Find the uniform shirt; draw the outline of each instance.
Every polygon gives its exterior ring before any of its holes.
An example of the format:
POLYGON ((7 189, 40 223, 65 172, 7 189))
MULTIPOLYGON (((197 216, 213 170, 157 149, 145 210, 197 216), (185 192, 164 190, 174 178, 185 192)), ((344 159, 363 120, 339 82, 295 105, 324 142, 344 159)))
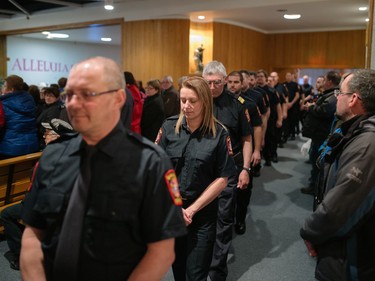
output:
POLYGON ((287 89, 283 84, 277 83, 274 88, 275 88, 278 93, 279 93, 280 103, 281 104, 287 103, 286 102, 286 97, 288 97, 288 91, 287 89))
POLYGON ((261 114, 262 115, 266 113, 267 111, 267 104, 264 98, 262 93, 253 88, 249 88, 248 90, 242 93, 242 96, 247 99, 250 99, 254 101, 258 107, 261 114))
MULTIPOLYGON (((124 129, 120 122, 112 132, 96 145, 97 151, 93 156, 91 163, 92 175, 83 227, 83 238, 81 250, 78 280, 126 280, 147 251, 147 244, 174 237, 184 235, 186 230, 180 206, 174 205, 182 203, 177 187, 173 181, 173 170, 167 155, 159 148, 150 142, 124 129)), ((31 192, 27 195, 24 203, 25 207, 23 218, 27 224, 45 231, 47 235, 42 242, 47 278, 50 280, 59 233, 70 194, 79 170, 79 163, 85 143, 79 135, 67 141, 52 143, 43 152, 31 192)))
POLYGON ((241 103, 241 99, 244 99, 245 103, 244 103, 248 111, 250 120, 250 125, 251 123, 252 128, 257 127, 262 125, 262 123, 261 114, 259 109, 255 102, 251 99, 245 97, 244 95, 240 94, 240 95, 238 98, 241 103))
POLYGON ((242 137, 249 136, 251 135, 252 131, 251 125, 248 123, 250 122, 248 113, 244 105, 242 104, 230 94, 228 92, 224 91, 221 95, 213 99, 214 103, 214 114, 217 119, 228 129, 233 149, 233 153, 236 154, 242 150, 242 137))
POLYGON ((270 119, 275 120, 277 119, 277 105, 280 104, 280 100, 278 92, 273 88, 272 88, 267 85, 264 86, 259 88, 263 89, 266 93, 268 97, 269 101, 270 109, 270 119))
POLYGON ((228 177, 236 173, 233 160, 230 156, 231 152, 229 135, 223 126, 218 124, 216 125, 217 133, 215 138, 210 134, 203 134, 202 129, 197 129, 192 134, 188 128, 185 119, 181 127, 179 135, 175 133, 176 123, 179 117, 175 116, 166 120, 163 124, 157 142, 164 149, 171 159, 175 167, 179 182, 182 198, 192 202, 199 197, 206 188, 216 179, 222 177, 228 177))
MULTIPOLYGON (((296 95, 296 93, 300 91, 300 89, 299 85, 295 82, 291 81, 293 82, 285 82, 283 85, 287 88, 289 97, 289 102, 292 102, 296 95)), ((299 107, 299 103, 297 102, 295 102, 292 107, 294 109, 298 109, 299 107)))
POLYGON ((261 93, 263 97, 264 102, 267 109, 271 106, 270 105, 269 97, 266 90, 263 87, 259 86, 255 86, 257 87, 252 88, 256 91, 261 93))

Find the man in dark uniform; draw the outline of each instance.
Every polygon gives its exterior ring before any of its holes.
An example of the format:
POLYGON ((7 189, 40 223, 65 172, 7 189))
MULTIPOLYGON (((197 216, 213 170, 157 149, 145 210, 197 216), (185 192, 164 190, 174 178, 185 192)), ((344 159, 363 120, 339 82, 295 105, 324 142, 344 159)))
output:
POLYGON ((43 153, 33 183, 33 188, 26 198, 23 219, 26 225, 22 240, 21 269, 23 280, 126 280, 130 279, 147 280, 160 280, 169 269, 174 259, 174 237, 187 234, 180 206, 182 203, 175 175, 167 155, 153 144, 125 129, 120 119, 120 112, 125 100, 125 82, 121 71, 113 60, 97 56, 77 64, 71 70, 66 88, 66 104, 70 120, 75 130, 81 134, 64 141, 58 141, 49 145, 43 153))
POLYGON ((236 188, 243 189, 247 188, 249 181, 250 166, 252 146, 250 119, 245 114, 245 106, 224 90, 225 82, 226 70, 222 63, 216 61, 212 61, 206 65, 203 71, 203 76, 209 84, 214 101, 214 114, 217 119, 226 126, 230 135, 234 157, 239 174, 229 177, 228 185, 224 190, 219 197, 218 223, 215 247, 209 275, 212 281, 221 280, 225 280, 228 273, 227 266, 227 258, 232 238, 232 230, 234 218, 234 208, 235 192, 236 188))
POLYGON ((277 148, 276 129, 282 127, 282 113, 279 96, 274 88, 270 88, 267 84, 267 79, 268 75, 267 72, 261 69, 257 71, 257 81, 258 87, 266 92, 267 94, 270 106, 270 116, 268 120, 267 129, 265 136, 265 144, 263 150, 263 155, 265 159, 265 165, 270 167, 271 163, 272 152, 277 155, 277 148))
POLYGON ((286 75, 286 82, 284 82, 284 86, 287 88, 288 92, 288 96, 289 100, 288 105, 288 113, 287 120, 286 118, 287 124, 284 133, 284 141, 285 143, 290 136, 291 140, 295 140, 296 134, 296 124, 298 124, 299 101, 300 99, 300 90, 299 85, 295 82, 293 81, 293 77, 291 73, 289 71, 286 75))
POLYGON ((283 118, 283 123, 281 128, 277 128, 276 131, 276 136, 278 145, 280 148, 284 148, 282 139, 283 133, 285 129, 286 124, 286 120, 288 113, 288 91, 284 84, 279 83, 279 77, 277 72, 271 72, 269 76, 273 78, 274 86, 274 87, 278 93, 280 98, 280 102, 282 110, 283 118))
MULTIPOLYGON (((249 99, 254 100, 260 112, 262 120, 262 124, 261 129, 262 134, 260 137, 260 151, 264 145, 264 138, 267 127, 268 120, 270 111, 269 110, 269 102, 266 93, 256 85, 256 72, 244 70, 240 70, 243 77, 242 95, 245 99, 249 99)), ((260 177, 261 161, 260 155, 257 164, 252 161, 252 175, 255 177, 260 177)), ((257 159, 256 148, 255 146, 255 150, 253 154, 253 160, 257 159)), ((254 144, 256 145, 257 140, 254 144)))
MULTIPOLYGON (((232 71, 227 77, 227 89, 240 103, 245 105, 247 110, 250 121, 253 130, 253 157, 255 152, 259 155, 259 158, 252 157, 251 166, 258 164, 260 160, 260 152, 262 136, 262 121, 260 113, 258 108, 253 100, 247 97, 243 96, 241 92, 242 88, 243 77, 240 72, 236 71, 232 71)), ((245 223, 248 205, 249 205, 252 192, 253 184, 253 176, 250 172, 250 180, 247 189, 237 189, 236 202, 236 215, 235 232, 239 235, 244 234, 246 230, 245 223)))

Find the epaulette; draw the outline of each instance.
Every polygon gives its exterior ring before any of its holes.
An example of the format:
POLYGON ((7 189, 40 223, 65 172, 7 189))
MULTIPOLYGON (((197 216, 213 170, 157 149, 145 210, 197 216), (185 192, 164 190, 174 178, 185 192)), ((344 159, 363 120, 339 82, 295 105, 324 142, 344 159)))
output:
POLYGON ((164 150, 162 148, 146 138, 140 135, 129 130, 126 130, 127 135, 132 139, 139 143, 140 144, 145 146, 151 149, 156 152, 160 156, 165 154, 164 150))
POLYGON ((70 133, 66 133, 61 135, 56 139, 50 142, 51 144, 54 143, 59 143, 64 141, 69 140, 73 138, 77 137, 78 133, 76 132, 72 132, 70 133))
POLYGON ((236 99, 242 104, 246 103, 245 102, 245 99, 242 97, 240 96, 236 99))

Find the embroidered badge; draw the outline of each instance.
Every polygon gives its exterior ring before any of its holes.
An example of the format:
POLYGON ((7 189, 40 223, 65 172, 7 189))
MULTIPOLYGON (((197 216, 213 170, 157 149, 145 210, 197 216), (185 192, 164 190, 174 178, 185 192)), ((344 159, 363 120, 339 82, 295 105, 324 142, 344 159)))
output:
POLYGON ((228 135, 226 139, 226 143, 229 155, 229 156, 233 156, 233 152, 231 142, 230 136, 228 135))
POLYGON ((245 115, 247 119, 247 120, 249 124, 251 120, 250 117, 248 110, 249 109, 245 109, 245 115))
POLYGON ((178 182, 177 177, 174 170, 171 169, 166 172, 164 176, 168 189, 173 201, 176 206, 182 206, 182 200, 181 195, 179 190, 179 186, 178 182))
POLYGON ((238 102, 239 100, 241 104, 244 104, 245 100, 240 96, 238 98, 238 102))
POLYGON ((162 136, 162 128, 160 128, 157 136, 155 142, 155 144, 159 144, 160 141, 162 136))
POLYGON ((256 107, 257 111, 259 115, 260 117, 261 115, 261 113, 257 105, 256 107))

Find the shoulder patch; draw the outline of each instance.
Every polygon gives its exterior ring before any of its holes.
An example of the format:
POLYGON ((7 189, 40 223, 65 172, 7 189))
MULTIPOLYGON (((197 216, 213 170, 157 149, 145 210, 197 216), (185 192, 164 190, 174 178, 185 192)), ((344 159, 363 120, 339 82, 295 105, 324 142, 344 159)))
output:
POLYGON ((165 181, 172 199, 172 200, 176 206, 182 206, 182 198, 179 190, 179 186, 178 182, 177 177, 174 170, 173 169, 169 169, 164 175, 165 181))
POLYGON ((243 98, 240 96, 236 99, 242 104, 246 103, 245 102, 244 98, 243 98))
POLYGON ((159 144, 160 141, 162 136, 163 131, 162 133, 162 128, 160 128, 155 141, 155 144, 159 144))
POLYGON ((228 135, 226 139, 226 143, 228 151, 229 156, 233 156, 233 152, 232 147, 230 136, 228 135))
POLYGON ((245 110, 245 115, 248 122, 249 123, 251 123, 251 121, 249 113, 247 107, 245 110))

